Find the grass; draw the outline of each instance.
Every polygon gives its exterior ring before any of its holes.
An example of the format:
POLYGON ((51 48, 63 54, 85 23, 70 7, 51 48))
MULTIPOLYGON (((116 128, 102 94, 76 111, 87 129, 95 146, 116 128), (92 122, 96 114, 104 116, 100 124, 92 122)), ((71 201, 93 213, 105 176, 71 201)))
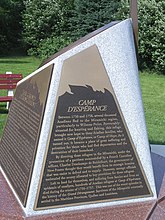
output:
MULTIPOLYGON (((149 138, 150 143, 161 144, 165 144, 165 76, 154 74, 150 74, 147 72, 140 73, 140 77, 142 92, 143 101, 145 112, 147 126, 149 138)), ((0 73, 4 73, 7 71, 11 71, 14 73, 22 73, 24 77, 32 72, 37 69, 41 62, 42 61, 38 59, 33 57, 24 57, 19 57, 0 58, 0 73)), ((5 108, 6 103, 0 103, 0 137, 1 137, 4 125, 6 120, 7 112, 5 108)))
POLYGON ((38 68, 41 63, 41 60, 34 57, 24 56, 16 57, 8 57, 0 58, 0 73, 4 73, 8 71, 12 71, 14 73, 22 73, 24 77, 31 73, 38 68))
MULTIPOLYGON (((28 75, 38 68, 41 63, 41 60, 38 59, 33 57, 23 56, 17 57, 6 57, 0 58, 0 74, 10 71, 14 73, 22 73, 24 77, 28 75)), ((0 137, 2 136, 2 132, 4 127, 7 115, 6 104, 1 102, 0 105, 0 137)), ((3 95, 7 92, 5 91, 0 90, 0 95, 3 95)))
POLYGON ((142 92, 143 101, 145 113, 147 127, 149 138, 150 143, 161 144, 165 144, 165 76, 161 75, 153 74, 149 74, 145 72, 140 74, 140 77, 142 92))

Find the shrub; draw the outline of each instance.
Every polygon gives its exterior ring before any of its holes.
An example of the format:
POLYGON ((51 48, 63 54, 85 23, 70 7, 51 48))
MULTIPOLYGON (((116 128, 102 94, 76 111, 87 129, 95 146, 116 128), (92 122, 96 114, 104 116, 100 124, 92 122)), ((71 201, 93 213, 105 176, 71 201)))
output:
POLYGON ((51 37, 50 35, 50 37, 43 40, 39 45, 37 49, 37 53, 42 59, 46 59, 47 58, 53 54, 57 52, 61 49, 68 45, 70 42, 71 44, 71 42, 70 38, 68 38, 63 36, 59 36, 51 37))
MULTIPOLYGON (((165 4, 164 0, 139 0, 138 3, 138 8, 139 30, 139 51, 140 65, 142 68, 146 67, 150 69, 154 69, 161 72, 165 75, 165 46, 164 42, 165 36, 165 29, 164 31, 165 23, 165 4)), ((128 17, 129 9, 129 1, 127 0, 128 1, 121 0, 121 5, 116 15, 116 17, 121 19, 124 18, 128 17)))
MULTIPOLYGON (((129 14, 129 4, 130 0, 115 0, 117 1, 109 0, 51 0, 53 1, 45 0, 25 0, 25 7, 26 9, 23 16, 24 32, 24 38, 29 48, 30 54, 39 55, 44 58, 54 53, 71 42, 97 29, 107 23, 113 20, 119 20, 127 18, 129 14)), ((150 69, 155 69, 165 74, 165 43, 164 45, 165 33, 164 29, 165 23, 165 4, 164 0, 138 0, 139 10, 139 53, 140 67, 146 67, 150 69)))
POLYGON ((73 0, 51 0, 53 1, 45 0, 25 0, 25 10, 23 16, 24 36, 24 40, 29 48, 28 52, 32 55, 37 55, 41 57, 47 56, 59 49, 66 44, 67 40, 68 39, 64 40, 65 32, 67 32, 67 27, 68 17, 70 12, 70 8, 73 0), (55 47, 53 52, 53 46, 55 47))

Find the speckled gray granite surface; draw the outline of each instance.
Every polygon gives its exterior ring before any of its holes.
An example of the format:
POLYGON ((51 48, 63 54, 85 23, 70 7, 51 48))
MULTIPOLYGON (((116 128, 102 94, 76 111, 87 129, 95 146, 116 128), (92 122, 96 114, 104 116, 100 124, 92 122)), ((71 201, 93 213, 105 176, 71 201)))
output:
POLYGON ((142 202, 156 199, 156 193, 152 167, 148 140, 141 94, 136 57, 131 19, 127 19, 98 34, 87 40, 81 44, 62 54, 27 77, 28 78, 35 74, 49 65, 53 63, 55 64, 49 91, 47 103, 40 136, 32 178, 26 208, 22 207, 27 215, 46 214, 93 208, 98 208, 107 207, 113 205, 117 205, 131 203, 140 201, 142 202), (44 156, 49 133, 55 104, 55 98, 57 95, 61 72, 62 67, 65 60, 91 46, 96 44, 102 59, 112 85, 125 120, 129 131, 135 146, 149 183, 153 193, 153 197, 127 200, 85 205, 70 207, 37 211, 33 211, 41 171, 42 167, 42 163, 44 156))

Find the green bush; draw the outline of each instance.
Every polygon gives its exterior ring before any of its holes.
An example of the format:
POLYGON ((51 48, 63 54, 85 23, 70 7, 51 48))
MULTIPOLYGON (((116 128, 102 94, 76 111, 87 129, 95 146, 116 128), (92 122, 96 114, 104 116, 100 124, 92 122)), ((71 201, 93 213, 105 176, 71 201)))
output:
MULTIPOLYGON (((47 58, 58 51, 66 46, 71 43, 71 42, 70 38, 65 37, 61 35, 62 36, 51 37, 47 38, 40 43, 37 49, 37 53, 40 58, 45 59, 47 58)), ((29 51, 30 53, 30 50, 29 51)))
MULTIPOLYGON (((165 36, 165 29, 164 31, 165 23, 165 1, 163 0, 139 0, 138 3, 138 9, 139 31, 139 54, 140 66, 143 68, 155 69, 155 70, 165 74, 165 46, 164 42, 165 36)), ((121 0, 121 5, 116 15, 117 19, 122 19, 128 17, 129 11, 129 1, 127 0, 121 0)))
POLYGON ((55 52, 62 47, 66 45, 67 39, 65 41, 64 37, 68 27, 68 18, 73 0, 51 0, 53 1, 45 0, 25 0, 25 10, 23 16, 24 36, 24 40, 29 48, 28 53, 31 55, 36 55, 44 58, 50 55, 55 52), (54 46, 54 51, 53 49, 54 46))
MULTIPOLYGON (((23 14, 24 39, 29 49, 29 53, 32 55, 36 55, 45 58, 59 50, 71 42, 97 29, 107 23, 113 20, 121 20, 129 17, 129 6, 130 0, 115 0, 117 1, 109 0, 51 0, 53 1, 45 0, 25 0, 25 10, 23 14)), ((165 43, 164 45, 165 33, 164 29, 165 23, 165 0, 139 0, 138 3, 139 8, 138 12, 139 16, 139 55, 140 67, 144 68, 154 69, 165 74, 165 43)))

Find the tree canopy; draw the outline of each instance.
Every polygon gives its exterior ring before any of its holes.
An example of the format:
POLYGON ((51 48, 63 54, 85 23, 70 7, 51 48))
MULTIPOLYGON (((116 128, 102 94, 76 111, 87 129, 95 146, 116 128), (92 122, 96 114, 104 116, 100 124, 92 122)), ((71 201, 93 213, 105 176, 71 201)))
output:
MULTIPOLYGON (((65 46, 83 36, 97 29, 110 21, 126 19, 129 15, 129 0, 50 0, 1 0, 0 3, 0 47, 1 54, 6 53, 12 48, 19 47, 26 47, 28 54, 39 56, 45 58, 53 54, 65 46)), ((164 60, 165 56, 165 44, 164 46, 165 33, 164 29, 165 25, 165 4, 164 0, 138 0, 139 12, 138 10, 139 18, 139 46, 140 44, 139 51, 140 63, 142 67, 153 68, 164 73, 165 75, 165 64, 164 60)))
MULTIPOLYGON (((165 75, 165 46, 164 42, 165 36, 165 1, 163 0, 138 0, 138 10, 139 32, 139 52, 140 64, 142 68, 146 67, 150 69, 154 69, 161 72, 165 75)), ((121 0, 121 3, 117 14, 118 18, 123 19, 129 14, 129 1, 127 0, 121 0)))
POLYGON ((33 55, 39 55, 43 57, 48 56, 53 53, 60 49, 65 44, 64 41, 68 42, 67 41, 68 21, 70 12, 73 4, 73 0, 51 0, 53 1, 45 0, 25 0, 25 10, 23 14, 23 26, 24 28, 23 33, 24 39, 29 49, 29 53, 33 55), (54 48, 53 52, 50 50, 54 48))
POLYGON ((22 39, 22 22, 21 24, 22 18, 22 12, 24 9, 23 1, 21 0, 1 0, 0 3, 0 48, 0 55, 7 54, 9 50, 10 51, 21 46, 22 48, 22 43, 21 45, 22 39))
POLYGON ((114 20, 115 20, 115 15, 119 6, 120 1, 118 0, 115 1, 111 0, 75 0, 74 3, 74 9, 71 19, 70 17, 71 29, 72 30, 71 35, 74 40, 79 38, 91 32, 108 23, 114 20))

